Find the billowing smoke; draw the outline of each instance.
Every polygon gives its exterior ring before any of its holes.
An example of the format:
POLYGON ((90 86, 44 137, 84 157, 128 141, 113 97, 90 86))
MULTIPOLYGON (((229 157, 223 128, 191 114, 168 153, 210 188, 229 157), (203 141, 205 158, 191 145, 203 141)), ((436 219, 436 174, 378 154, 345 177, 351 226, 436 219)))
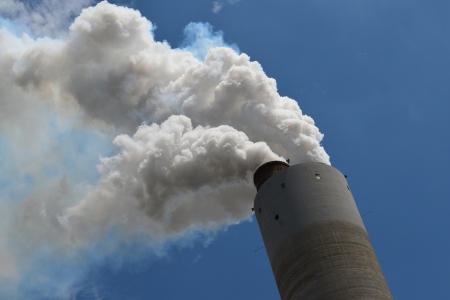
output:
MULTIPOLYGON (((5 25, 0 31, 0 150, 7 159, 0 159, 0 165, 5 172, 0 177, 1 207, 8 216, 0 228, 0 262, 4 267, 0 272, 0 280, 18 281, 31 272, 36 249, 45 249, 49 253, 58 253, 66 262, 88 256, 89 249, 106 241, 112 229, 116 234, 115 242, 108 241, 107 254, 116 251, 120 245, 138 236, 148 241, 144 246, 161 249, 166 243, 184 239, 197 231, 210 232, 250 218, 255 189, 252 184, 252 176, 255 169, 264 162, 290 158, 292 163, 319 161, 329 164, 329 158, 320 144, 323 137, 311 117, 303 115, 296 101, 278 94, 275 80, 267 77, 259 63, 253 61, 245 54, 239 54, 236 46, 227 46, 219 33, 212 33, 210 25, 190 24, 186 29, 186 39, 181 48, 173 48, 165 42, 155 41, 151 23, 134 10, 103 2, 83 10, 73 22, 68 33, 52 35, 68 37, 57 39, 48 37, 34 38, 26 34, 17 35, 5 25)), ((70 287, 75 279, 67 279, 70 287)))

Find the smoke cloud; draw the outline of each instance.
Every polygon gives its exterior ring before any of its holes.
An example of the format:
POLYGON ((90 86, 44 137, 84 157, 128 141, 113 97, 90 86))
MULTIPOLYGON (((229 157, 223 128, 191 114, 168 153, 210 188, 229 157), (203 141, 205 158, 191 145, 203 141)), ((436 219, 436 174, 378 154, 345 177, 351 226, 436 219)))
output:
POLYGON ((34 11, 21 2, 10 0, 0 5, 0 13, 12 21, 0 29, 0 154, 0 208, 2 212, 0 231, 0 287, 7 286, 6 295, 26 298, 26 293, 43 293, 57 297, 74 288, 89 268, 106 260, 111 253, 120 252, 125 245, 140 245, 141 249, 153 249, 153 254, 161 255, 168 244, 186 241, 203 232, 207 235, 225 226, 249 219, 255 191, 252 182, 253 171, 265 161, 291 159, 292 163, 317 161, 329 164, 329 158, 320 143, 323 137, 312 118, 303 114, 296 101, 278 94, 275 80, 265 74, 260 64, 239 51, 236 45, 226 45, 220 32, 214 33, 208 24, 191 23, 185 29, 186 39, 179 48, 173 48, 165 42, 154 41, 152 23, 135 10, 102 2, 84 9, 75 19, 66 34, 63 27, 73 14, 91 1, 73 1, 62 6, 63 13, 55 19, 47 14, 56 2, 49 0, 35 10, 38 15, 47 16, 50 21, 42 26, 34 11), (24 280, 36 271, 36 263, 52 259, 61 268, 77 264, 79 273, 53 278, 52 272, 41 274, 41 285, 24 287, 24 280), (17 21, 23 22, 37 38, 25 33, 17 34, 17 21))

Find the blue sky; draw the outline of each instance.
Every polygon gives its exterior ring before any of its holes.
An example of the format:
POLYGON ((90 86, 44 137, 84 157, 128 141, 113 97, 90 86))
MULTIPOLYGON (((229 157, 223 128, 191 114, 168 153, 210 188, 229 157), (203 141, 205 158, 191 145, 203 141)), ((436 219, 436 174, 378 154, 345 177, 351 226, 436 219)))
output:
MULTIPOLYGON (((325 137, 322 143, 330 157, 332 165, 347 175, 352 191, 361 214, 372 212, 363 218, 382 268, 395 299, 447 299, 449 293, 446 286, 449 281, 450 222, 447 216, 450 205, 450 165, 448 157, 450 150, 450 123, 448 119, 450 87, 450 21, 448 17, 450 6, 449 1, 321 0, 292 1, 244 0, 234 3, 223 1, 221 10, 214 14, 212 0, 136 0, 131 3, 119 2, 138 10, 155 25, 154 36, 157 41, 165 40, 173 47, 183 46, 185 27, 192 22, 205 22, 224 34, 224 43, 237 45, 238 49, 260 63, 268 76, 276 79, 279 94, 296 100, 305 114, 312 116, 325 137)), ((264 248, 254 252, 263 245, 255 219, 218 231, 213 237, 202 236, 184 243, 169 245, 162 256, 149 252, 133 253, 133 247, 129 247, 125 256, 108 256, 90 267, 72 299, 78 299, 280 299, 264 248)), ((94 153, 86 154, 86 164, 91 163, 100 154, 109 155, 105 140, 95 143, 96 136, 83 135, 76 144, 94 144, 94 153)), ((6 174, 0 174, 0 189, 8 182, 6 174)), ((80 177, 82 168, 72 166, 74 176, 80 177)), ((0 138, 0 154, 9 151, 0 138)), ((80 147, 78 156, 86 153, 86 148, 80 147)))

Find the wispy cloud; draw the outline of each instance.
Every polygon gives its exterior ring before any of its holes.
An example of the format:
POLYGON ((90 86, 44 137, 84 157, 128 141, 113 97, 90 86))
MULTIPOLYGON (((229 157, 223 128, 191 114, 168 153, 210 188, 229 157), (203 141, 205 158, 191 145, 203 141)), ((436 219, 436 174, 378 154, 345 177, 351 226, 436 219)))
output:
POLYGON ((225 47, 233 49, 237 53, 241 52, 236 44, 228 44, 224 41, 223 32, 221 31, 213 31, 213 27, 207 23, 190 23, 185 27, 184 32, 185 38, 181 45, 181 48, 191 52, 195 57, 202 61, 203 61, 211 48, 218 47, 225 47))
POLYGON ((194 264, 195 263, 199 262, 202 258, 202 256, 199 252, 194 260, 194 264))
POLYGON ((214 1, 213 3, 213 7, 212 11, 215 13, 218 13, 222 8, 224 4, 223 3, 223 2, 218 1, 214 1))
POLYGON ((92 0, 37 0, 33 1, 13 0, 0 0, 0 15, 17 21, 23 25, 27 26, 35 36, 46 36, 59 37, 68 31, 69 26, 73 20, 73 18, 79 14, 83 8, 88 6, 95 2, 92 0))
POLYGON ((226 1, 222 0, 218 0, 220 1, 215 1, 213 2, 213 6, 212 10, 214 13, 218 13, 224 6, 224 5, 229 4, 233 5, 242 0, 228 0, 226 1))

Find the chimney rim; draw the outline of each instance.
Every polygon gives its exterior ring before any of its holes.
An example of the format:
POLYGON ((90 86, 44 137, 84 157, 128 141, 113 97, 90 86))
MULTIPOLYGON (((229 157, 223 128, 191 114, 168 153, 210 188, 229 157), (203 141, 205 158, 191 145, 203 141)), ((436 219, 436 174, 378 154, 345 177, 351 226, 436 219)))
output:
POLYGON ((269 174, 262 174, 262 170, 267 170, 267 167, 274 165, 281 165, 287 168, 291 166, 286 162, 276 160, 274 161, 270 161, 263 164, 258 167, 255 171, 253 177, 253 181, 255 186, 258 191, 260 187, 268 178, 269 178, 273 175, 279 171, 273 172, 269 174), (259 177, 263 177, 262 179, 259 177))

